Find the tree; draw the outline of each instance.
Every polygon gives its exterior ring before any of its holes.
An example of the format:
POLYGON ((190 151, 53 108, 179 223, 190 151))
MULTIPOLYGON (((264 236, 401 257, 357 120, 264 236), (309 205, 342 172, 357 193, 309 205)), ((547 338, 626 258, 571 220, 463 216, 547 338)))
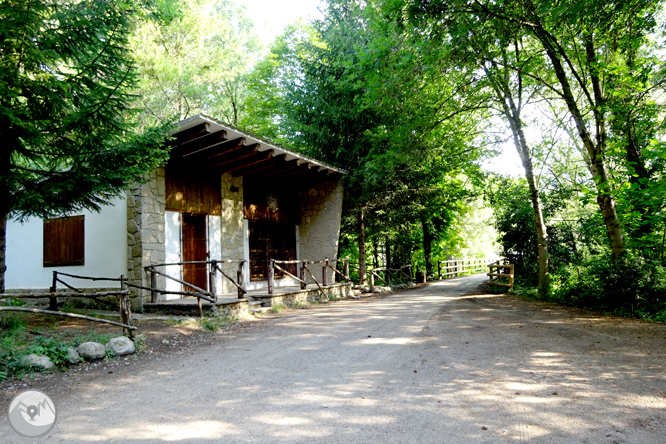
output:
POLYGON ((295 27, 274 46, 271 57, 259 65, 266 78, 255 82, 262 90, 274 93, 268 100, 274 110, 269 120, 279 126, 281 140, 318 158, 349 171, 345 192, 344 227, 357 231, 353 238, 358 243, 361 280, 365 277, 366 241, 374 253, 381 244, 391 249, 385 255, 401 265, 411 262, 416 239, 423 240, 427 271, 432 272, 431 246, 447 222, 447 208, 457 207, 466 195, 457 184, 464 171, 472 176, 471 161, 480 154, 470 143, 478 133, 479 120, 475 110, 461 104, 458 98, 473 74, 438 64, 435 54, 430 54, 416 35, 407 34, 394 23, 386 21, 376 2, 331 0, 324 19, 307 27, 295 27))
MULTIPOLYGON (((468 66, 470 70, 476 70, 481 78, 472 92, 466 94, 466 101, 474 103, 487 101, 489 107, 496 109, 499 115, 509 124, 514 144, 522 163, 530 193, 534 224, 536 231, 536 241, 533 246, 538 252, 539 275, 538 286, 538 297, 545 298, 549 287, 549 268, 548 235, 542 209, 538 178, 535 174, 531 150, 525 133, 522 115, 524 107, 528 106, 536 91, 529 77, 532 71, 537 71, 540 67, 532 49, 523 40, 519 27, 512 23, 499 21, 480 24, 478 15, 472 14, 460 14, 454 11, 443 12, 446 29, 432 38, 433 44, 442 44, 450 49, 442 55, 459 66, 468 66)), ((416 28, 427 28, 428 24, 422 23, 423 11, 417 9, 412 12, 411 21, 416 28)))
POLYGON ((245 9, 227 0, 180 0, 178 4, 178 14, 167 22, 146 21, 133 33, 132 41, 141 75, 138 87, 149 121, 163 121, 175 118, 181 120, 197 113, 205 112, 222 119, 234 126, 242 125, 245 113, 247 95, 246 78, 262 50, 251 20, 246 14, 245 9))
POLYGON ((129 92, 136 80, 136 69, 131 58, 128 37, 134 17, 158 12, 142 9, 140 1, 62 0, 10 0, 0 3, 0 104, 0 136, 4 144, 0 157, 0 291, 4 291, 6 225, 8 218, 45 217, 87 209, 97 210, 146 172, 157 167, 168 154, 162 147, 167 127, 154 127, 139 134, 134 97, 129 92))
MULTIPOLYGON (((550 64, 556 84, 543 77, 545 86, 565 104, 576 127, 578 135, 587 155, 589 169, 597 190, 597 202, 603 216, 612 253, 615 260, 621 259, 627 248, 620 220, 618 216, 608 164, 609 142, 612 138, 609 119, 612 114, 612 103, 622 97, 633 95, 630 88, 622 88, 625 76, 615 74, 632 63, 628 60, 636 55, 636 49, 642 46, 646 37, 655 28, 654 13, 660 2, 598 2, 594 0, 577 0, 559 3, 524 0, 518 2, 475 2, 470 8, 486 18, 519 24, 526 31, 541 45, 550 64)), ((633 149, 629 143, 626 149, 633 149)))

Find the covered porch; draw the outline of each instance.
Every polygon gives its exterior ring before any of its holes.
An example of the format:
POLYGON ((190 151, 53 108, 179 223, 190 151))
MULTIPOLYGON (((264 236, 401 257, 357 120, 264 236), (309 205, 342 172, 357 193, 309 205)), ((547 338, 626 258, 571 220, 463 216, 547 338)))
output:
POLYGON ((276 146, 224 125, 208 117, 200 115, 181 122, 170 143, 171 154, 168 163, 155 173, 150 182, 133 190, 128 201, 128 231, 129 237, 128 273, 134 288, 141 288, 133 300, 133 305, 153 309, 159 304, 165 307, 192 304, 186 296, 203 295, 202 306, 215 306, 241 298, 250 299, 250 295, 275 294, 307 289, 318 281, 335 283, 334 270, 325 270, 324 277, 315 279, 311 274, 301 276, 301 268, 293 263, 337 257, 343 191, 342 183, 345 172, 308 157, 276 146), (208 264, 216 261, 217 269, 212 275, 208 264), (283 264, 274 269, 270 260, 283 264), (159 265, 169 265, 158 270, 159 265))

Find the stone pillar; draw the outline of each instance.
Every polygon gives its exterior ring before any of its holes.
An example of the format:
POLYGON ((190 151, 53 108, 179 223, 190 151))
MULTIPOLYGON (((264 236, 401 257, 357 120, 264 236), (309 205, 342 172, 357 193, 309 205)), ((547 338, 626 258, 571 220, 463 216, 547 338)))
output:
MULTIPOLYGON (((300 258, 312 261, 322 260, 327 257, 332 260, 337 258, 342 210, 343 192, 342 179, 335 179, 309 188, 299 194, 299 222, 300 258)), ((320 266, 311 269, 317 280, 321 279, 320 266)), ((333 282, 333 271, 329 269, 326 278, 328 282, 333 282)), ((307 274, 307 281, 311 280, 307 274)), ((335 267, 341 269, 341 265, 335 267)))
MULTIPOLYGON (((150 276, 143 267, 153 264, 164 263, 165 259, 165 203, 166 197, 164 168, 160 168, 148 176, 148 182, 140 185, 132 185, 127 192, 127 232, 128 261, 127 266, 129 283, 150 287, 150 276)), ((134 289, 131 296, 133 310, 140 310, 145 302, 150 302, 150 291, 134 289)), ((157 280, 158 288, 163 289, 167 288, 165 278, 160 276, 157 280)))
MULTIPOLYGON (((243 223, 244 219, 243 196, 243 181, 242 177, 233 177, 230 173, 221 174, 221 226, 222 260, 240 260, 244 259, 244 238, 243 223)), ((221 293, 236 293, 236 287, 225 277, 222 281, 221 293)), ((221 267, 228 275, 235 279, 237 275, 238 264, 225 264, 221 267)), ((248 270, 249 264, 245 264, 245 270, 248 270)))

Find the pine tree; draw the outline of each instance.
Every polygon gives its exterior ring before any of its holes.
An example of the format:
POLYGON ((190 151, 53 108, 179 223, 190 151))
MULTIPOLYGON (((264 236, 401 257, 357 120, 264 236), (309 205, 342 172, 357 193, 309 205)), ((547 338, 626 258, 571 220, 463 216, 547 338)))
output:
POLYGON ((137 78, 128 42, 133 17, 144 17, 152 12, 144 9, 137 0, 3 0, 0 4, 0 139, 3 143, 0 153, 0 292, 4 291, 6 225, 9 218, 44 217, 87 209, 97 210, 126 187, 163 162, 168 154, 162 147, 167 127, 155 127, 138 133, 134 98, 130 91, 137 78))

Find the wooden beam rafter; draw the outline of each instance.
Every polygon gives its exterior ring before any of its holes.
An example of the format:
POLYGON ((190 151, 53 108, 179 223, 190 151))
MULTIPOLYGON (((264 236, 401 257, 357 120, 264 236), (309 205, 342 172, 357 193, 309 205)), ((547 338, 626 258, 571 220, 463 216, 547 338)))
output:
POLYGON ((286 160, 286 159, 282 161, 269 166, 269 167, 260 171, 246 173, 243 177, 249 178, 264 177, 268 177, 286 170, 298 167, 298 159, 286 160))
POLYGON ((223 173, 232 172, 262 162, 266 161, 273 157, 273 150, 269 150, 265 151, 257 151, 247 156, 245 156, 219 166, 216 166, 212 168, 215 172, 223 173))
POLYGON ((171 147, 176 146, 191 140, 210 134, 210 125, 208 122, 204 122, 186 130, 180 131, 174 135, 174 139, 169 141, 167 145, 171 147))
POLYGON ((286 154, 280 154, 265 160, 259 163, 257 163, 240 168, 232 172, 233 177, 245 176, 246 174, 257 173, 273 167, 280 164, 284 163, 286 158, 286 154))
POLYGON ((231 150, 213 157, 209 159, 206 166, 207 168, 216 169, 216 168, 221 169, 226 165, 237 160, 249 157, 258 152, 259 144, 240 146, 238 149, 231 150))
POLYGON ((227 132, 224 130, 220 130, 215 132, 204 135, 195 139, 192 139, 173 147, 171 154, 171 158, 184 156, 184 155, 198 151, 208 146, 227 141, 227 132))
POLYGON ((211 145, 204 147, 199 150, 187 153, 182 156, 183 161, 193 163, 208 160, 220 156, 238 149, 244 146, 245 138, 241 137, 233 140, 220 141, 211 145))
POLYGON ((309 163, 304 163, 294 168, 291 168, 282 172, 270 176, 271 179, 277 180, 302 174, 310 171, 309 163))

